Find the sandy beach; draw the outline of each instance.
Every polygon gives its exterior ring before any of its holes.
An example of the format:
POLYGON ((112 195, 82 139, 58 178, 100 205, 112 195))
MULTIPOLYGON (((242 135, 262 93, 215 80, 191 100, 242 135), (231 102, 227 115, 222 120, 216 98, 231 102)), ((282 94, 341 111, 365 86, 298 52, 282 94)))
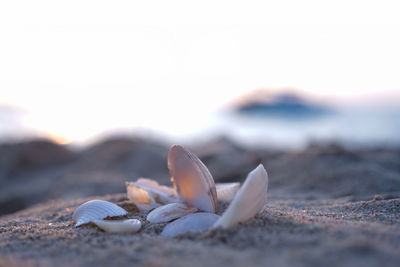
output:
MULTIPOLYGON (((304 150, 291 152, 262 149, 245 149, 225 139, 190 147, 209 168, 217 182, 243 181, 247 173, 259 163, 263 163, 269 174, 268 201, 262 212, 253 219, 228 230, 217 229, 208 231, 184 234, 176 237, 162 237, 158 235, 165 225, 145 222, 141 231, 135 234, 108 234, 91 225, 73 228, 72 213, 77 206, 90 199, 104 199, 115 203, 129 211, 128 218, 138 218, 144 220, 146 213, 140 211, 126 199, 124 182, 143 176, 153 178, 164 184, 168 184, 168 176, 165 159, 169 144, 165 144, 135 139, 111 139, 79 151, 71 151, 64 147, 49 143, 31 143, 2 145, 1 175, 0 266, 227 266, 398 266, 400 259, 400 150, 387 148, 349 149, 336 144, 311 145, 304 150), (41 158, 28 156, 36 149, 43 151, 43 146, 48 148, 41 158)), ((224 212, 226 204, 220 203, 218 213, 224 212)))
POLYGON ((228 1, 76 1, 22 0, 0 2, 0 267, 121 267, 126 266, 165 267, 400 267, 400 1, 228 1))

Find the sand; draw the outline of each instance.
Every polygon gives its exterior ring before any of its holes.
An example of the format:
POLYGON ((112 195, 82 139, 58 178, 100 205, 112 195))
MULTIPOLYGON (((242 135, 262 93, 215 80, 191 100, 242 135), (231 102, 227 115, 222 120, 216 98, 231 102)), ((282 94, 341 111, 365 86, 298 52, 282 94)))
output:
MULTIPOLYGON (((55 201, 44 204, 1 218, 0 225, 1 242, 0 247, 0 266, 126 266, 130 265, 149 266, 336 266, 398 266, 400 259, 400 199, 382 199, 378 196, 375 200, 351 202, 346 199, 303 201, 279 200, 271 197, 263 212, 250 221, 228 230, 219 229, 197 233, 191 233, 169 238, 158 236, 165 224, 144 224, 142 231, 135 234, 108 234, 93 226, 73 227, 71 216, 75 207, 81 203, 92 198, 69 201, 55 201)), ((127 208, 123 194, 95 198, 112 201, 127 208)), ((143 215, 130 208, 129 218, 143 218, 143 215)))
MULTIPOLYGON (((143 219, 146 214, 138 212, 134 205, 130 204, 123 193, 109 195, 99 194, 88 197, 72 197, 47 200, 26 209, 0 216, 0 266, 287 266, 399 266, 400 259, 400 152, 396 149, 363 149, 351 150, 329 145, 321 147, 310 147, 303 151, 291 152, 244 150, 240 148, 218 148, 218 152, 198 149, 198 153, 209 166, 218 181, 229 181, 240 180, 243 172, 258 162, 263 162, 270 174, 270 181, 268 202, 262 212, 253 219, 228 230, 216 230, 185 234, 175 237, 158 236, 165 224, 144 224, 142 230, 135 234, 108 234, 93 226, 73 227, 72 212, 79 204, 92 199, 103 199, 111 201, 129 210, 128 217, 143 219), (238 163, 247 162, 233 174, 233 169, 226 170, 231 162, 224 160, 229 154, 238 163)), ((227 206, 220 203, 220 213, 227 206)))

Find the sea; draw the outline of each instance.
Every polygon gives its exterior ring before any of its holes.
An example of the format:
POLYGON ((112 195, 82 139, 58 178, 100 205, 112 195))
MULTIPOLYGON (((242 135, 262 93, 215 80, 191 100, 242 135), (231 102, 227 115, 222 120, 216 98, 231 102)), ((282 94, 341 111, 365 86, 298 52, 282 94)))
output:
MULTIPOLYGON (((164 140, 170 143, 175 142, 184 144, 220 138, 227 138, 244 145, 252 147, 269 147, 279 149, 301 149, 311 144, 320 143, 338 143, 348 146, 367 147, 400 147, 400 108, 341 108, 324 115, 307 117, 299 116, 281 116, 274 114, 247 114, 230 110, 204 112, 202 116, 195 117, 188 121, 187 117, 170 119, 169 127, 165 127, 165 120, 160 120, 159 124, 155 121, 146 125, 121 125, 109 128, 105 124, 103 129, 88 134, 79 139, 66 140, 68 144, 80 146, 86 145, 111 136, 120 135, 131 135, 164 140)), ((55 136, 44 130, 25 125, 23 118, 25 114, 8 107, 0 107, 0 143, 11 142, 40 137, 51 137, 55 136)))

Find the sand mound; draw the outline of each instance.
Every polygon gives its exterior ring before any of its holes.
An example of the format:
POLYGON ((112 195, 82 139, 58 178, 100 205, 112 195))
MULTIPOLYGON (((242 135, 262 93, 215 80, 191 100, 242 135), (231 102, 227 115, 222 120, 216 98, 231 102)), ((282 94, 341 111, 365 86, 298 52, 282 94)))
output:
POLYGON ((400 154, 398 150, 387 150, 383 152, 371 150, 349 150, 337 145, 331 145, 329 146, 323 146, 311 147, 304 151, 293 153, 283 153, 272 158, 266 158, 263 162, 266 167, 269 171, 272 186, 283 188, 292 193, 304 192, 313 193, 318 196, 337 197, 347 196, 351 195, 356 199, 368 198, 376 194, 392 193, 392 195, 400 197, 400 172, 399 165, 394 163, 394 161, 400 162, 400 154), (392 155, 388 161, 388 155, 392 155))
MULTIPOLYGON (((61 146, 45 141, 38 141, 19 144, 0 145, 0 166, 3 171, 0 175, 0 214, 7 214, 52 199, 70 199, 74 198, 125 192, 124 181, 135 180, 140 177, 149 177, 163 184, 169 184, 169 176, 166 165, 168 146, 149 140, 134 138, 112 138, 93 145, 81 151, 70 151, 67 147, 61 146)), ((270 188, 274 188, 277 197, 316 198, 326 198, 351 196, 356 200, 366 200, 377 194, 400 198, 400 149, 347 149, 337 145, 328 145, 312 146, 300 152, 275 151, 266 149, 259 150, 244 148, 226 139, 222 139, 200 145, 192 148, 207 165, 217 182, 243 181, 248 173, 260 163, 264 164, 270 176, 270 188)))

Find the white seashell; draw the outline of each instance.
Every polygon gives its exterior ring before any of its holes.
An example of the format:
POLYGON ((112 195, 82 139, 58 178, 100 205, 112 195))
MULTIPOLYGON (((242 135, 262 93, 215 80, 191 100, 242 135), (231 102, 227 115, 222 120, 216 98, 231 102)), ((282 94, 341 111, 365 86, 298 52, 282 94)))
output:
POLYGON ((143 178, 141 178, 134 182, 126 182, 127 192, 128 199, 132 200, 140 210, 151 210, 161 205, 159 204, 166 204, 179 201, 175 188, 160 185, 154 180, 143 178))
POLYGON ((199 213, 195 213, 187 215, 176 220, 172 222, 165 226, 165 227, 161 233, 162 236, 173 236, 191 231, 197 231, 206 230, 212 227, 215 223, 221 216, 215 214, 213 213, 201 212, 199 213))
POLYGON ((122 216, 127 214, 128 212, 122 208, 110 202, 102 200, 91 200, 79 206, 73 213, 73 220, 75 223, 75 227, 92 222, 103 219, 107 217, 122 216))
POLYGON ((130 219, 126 220, 118 220, 114 221, 108 220, 100 220, 92 222, 94 223, 100 228, 107 232, 112 233, 134 233, 138 232, 141 228, 141 224, 142 225, 140 221, 136 219, 130 219))
POLYGON ((162 206, 159 207, 150 212, 147 216, 147 220, 152 223, 155 223, 168 222, 181 217, 195 212, 198 211, 198 208, 192 206, 185 203, 171 203, 166 205, 162 206))
POLYGON ((246 221, 252 218, 264 207, 266 200, 267 196, 268 182, 268 175, 265 169, 261 163, 257 168, 250 172, 241 188, 239 189, 234 198, 220 219, 216 223, 212 228, 218 227, 227 228, 235 225, 238 223, 246 221))
POLYGON ((234 197, 240 186, 240 183, 236 182, 232 182, 234 183, 217 183, 216 186, 217 197, 219 201, 228 202, 230 202, 234 197))
POLYGON ((151 193, 145 190, 138 186, 133 182, 126 182, 127 194, 128 199, 134 202, 135 205, 141 210, 151 210, 161 205, 156 202, 156 201, 151 193))
POLYGON ((161 185, 156 181, 155 181, 151 179, 141 178, 134 182, 136 186, 138 186, 147 191, 151 193, 156 200, 157 202, 165 204, 176 202, 178 201, 178 195, 175 189, 167 186, 161 185))
POLYGON ((207 167, 193 154, 181 146, 175 145, 171 147, 168 156, 168 169, 173 177, 177 192, 186 202, 204 211, 215 213, 217 205, 217 195, 214 181, 207 167))

